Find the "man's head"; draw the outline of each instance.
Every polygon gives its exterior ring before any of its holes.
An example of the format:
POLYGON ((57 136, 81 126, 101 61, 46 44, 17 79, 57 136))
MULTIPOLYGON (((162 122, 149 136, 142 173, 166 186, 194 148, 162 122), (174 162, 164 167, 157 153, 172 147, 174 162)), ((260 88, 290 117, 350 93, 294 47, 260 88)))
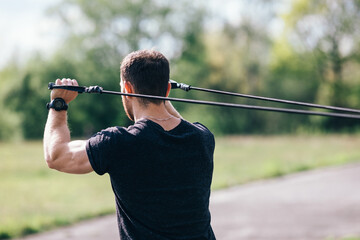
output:
MULTIPOLYGON (((134 93, 149 95, 166 96, 167 93, 170 74, 169 63, 165 56, 159 52, 151 50, 142 50, 140 51, 132 52, 124 58, 122 62, 120 67, 121 73, 121 81, 125 82, 129 82, 133 88, 134 93)), ((145 105, 149 103, 153 103, 158 105, 164 101, 159 100, 140 98, 140 102, 145 105)))

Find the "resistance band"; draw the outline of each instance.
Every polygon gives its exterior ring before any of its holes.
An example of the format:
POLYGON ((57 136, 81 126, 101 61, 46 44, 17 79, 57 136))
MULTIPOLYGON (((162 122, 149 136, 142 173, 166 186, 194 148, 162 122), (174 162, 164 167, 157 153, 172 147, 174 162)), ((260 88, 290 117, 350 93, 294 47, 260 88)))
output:
MULTIPOLYGON (((229 103, 208 101, 176 98, 156 96, 150 95, 125 93, 113 91, 108 91, 99 86, 92 86, 88 87, 82 86, 76 86, 56 85, 53 83, 49 83, 48 88, 49 90, 56 89, 61 89, 73 91, 80 93, 92 93, 116 95, 162 100, 167 100, 177 102, 181 102, 197 104, 217 106, 236 108, 277 112, 299 114, 314 115, 321 116, 345 118, 360 119, 360 115, 352 114, 329 112, 323 112, 303 110, 296 109, 280 108, 269 107, 250 105, 229 103)), ((360 113, 360 110, 356 109, 344 108, 308 103, 280 99, 263 97, 243 94, 222 91, 195 87, 182 83, 177 83, 176 81, 170 80, 172 89, 178 88, 184 90, 184 91, 195 90, 227 95, 254 99, 268 101, 284 103, 324 109, 338 111, 357 113, 360 113)))

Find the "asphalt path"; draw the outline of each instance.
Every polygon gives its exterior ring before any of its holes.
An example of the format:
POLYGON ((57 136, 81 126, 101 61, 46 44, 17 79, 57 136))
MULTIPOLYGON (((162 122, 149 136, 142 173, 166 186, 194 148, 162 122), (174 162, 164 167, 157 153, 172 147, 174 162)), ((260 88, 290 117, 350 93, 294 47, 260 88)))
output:
MULTIPOLYGON (((223 190, 212 192, 210 207, 212 217, 212 224, 217 240, 240 240, 244 239, 265 240, 303 240, 344 239, 350 237, 360 237, 360 164, 352 164, 344 166, 327 168, 289 175, 284 177, 263 181, 255 182, 223 190)), ((30 236, 20 240, 78 240, 119 239, 115 214, 104 217, 82 222, 69 227, 61 228, 46 233, 30 236)))

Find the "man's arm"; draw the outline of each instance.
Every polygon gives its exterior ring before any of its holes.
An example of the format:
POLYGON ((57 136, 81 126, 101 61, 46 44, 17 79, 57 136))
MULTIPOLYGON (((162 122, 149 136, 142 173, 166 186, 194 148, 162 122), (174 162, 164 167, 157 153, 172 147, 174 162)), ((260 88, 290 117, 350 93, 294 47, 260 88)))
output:
MULTIPOLYGON (((44 153, 45 159, 49 167, 63 172, 81 174, 93 171, 86 152, 86 141, 71 141, 69 129, 67 123, 67 111, 55 111, 54 109, 50 109, 45 129, 43 142, 44 146, 44 153)), ((76 92, 58 89, 54 89, 51 94, 51 100, 58 98, 64 99, 67 104, 76 98, 77 94, 76 92)), ((56 82, 57 85, 78 85, 76 80, 65 79, 61 80, 57 79, 56 82)))

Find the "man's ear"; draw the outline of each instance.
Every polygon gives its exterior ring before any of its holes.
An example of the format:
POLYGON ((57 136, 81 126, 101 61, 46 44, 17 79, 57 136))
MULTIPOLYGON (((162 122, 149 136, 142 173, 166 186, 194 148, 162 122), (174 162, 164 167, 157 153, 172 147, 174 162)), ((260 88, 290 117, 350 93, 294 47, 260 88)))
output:
POLYGON ((134 89, 130 82, 126 81, 124 82, 124 86, 126 93, 134 93, 134 89))
POLYGON ((172 83, 168 82, 167 92, 166 93, 166 97, 168 97, 171 89, 171 84, 172 83))

